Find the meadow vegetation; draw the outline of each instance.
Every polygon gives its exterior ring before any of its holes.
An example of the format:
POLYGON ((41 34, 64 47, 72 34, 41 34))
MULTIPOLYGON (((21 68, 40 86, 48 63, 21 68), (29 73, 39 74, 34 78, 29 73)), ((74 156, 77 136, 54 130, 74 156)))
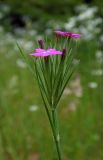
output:
MULTIPOLYGON (((59 108, 59 116, 60 122, 61 138, 64 160, 103 160, 103 45, 103 35, 102 31, 103 21, 99 14, 99 9, 97 6, 91 7, 81 5, 81 7, 77 6, 75 11, 77 14, 70 13, 65 21, 60 21, 53 20, 53 16, 51 20, 48 18, 45 29, 39 33, 39 30, 36 30, 36 25, 33 23, 29 26, 29 20, 27 20, 29 28, 16 29, 14 34, 5 30, 5 25, 0 25, 0 160, 56 160, 56 155, 55 148, 53 148, 52 136, 48 121, 38 87, 36 82, 26 63, 21 56, 16 43, 16 40, 27 55, 31 54, 37 45, 36 40, 43 37, 45 32, 50 37, 53 30, 58 28, 68 30, 80 32, 82 36, 76 51, 78 56, 74 59, 74 63, 79 63, 77 68, 72 77, 69 84, 64 91, 59 108)), ((44 6, 51 5, 53 1, 47 3, 43 0, 44 6)), ((10 1, 11 2, 18 6, 18 1, 10 1)), ((37 1, 38 5, 42 4, 42 1, 37 1)), ((25 5, 29 3, 26 0, 25 5)), ((29 4, 33 4, 31 0, 29 4)), ((21 5, 24 5, 23 1, 21 5)), ((42 15, 41 11, 40 9, 41 17, 42 15)), ((76 3, 75 0, 73 5, 76 3)), ((37 25, 37 29, 38 27, 40 24, 37 25)), ((5 0, 6 3, 9 2, 5 0)))

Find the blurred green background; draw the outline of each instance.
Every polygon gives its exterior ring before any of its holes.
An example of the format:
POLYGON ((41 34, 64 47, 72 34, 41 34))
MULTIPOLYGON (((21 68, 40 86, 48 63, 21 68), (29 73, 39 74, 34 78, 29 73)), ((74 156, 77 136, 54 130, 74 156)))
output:
POLYGON ((64 91, 59 107, 59 113, 61 136, 61 140, 63 152, 63 160, 103 160, 103 1, 99 0, 66 0, 62 1, 58 0, 21 0, 0 0, 0 160, 56 160, 57 158, 55 148, 53 145, 53 140, 47 117, 43 105, 37 83, 28 68, 27 65, 21 56, 16 44, 16 40, 25 52, 25 53, 29 54, 33 51, 37 44, 37 40, 44 37, 45 34, 51 39, 52 30, 59 29, 80 33, 82 36, 77 49, 77 56, 74 60, 74 63, 80 62, 74 74, 73 75, 69 84, 64 91))

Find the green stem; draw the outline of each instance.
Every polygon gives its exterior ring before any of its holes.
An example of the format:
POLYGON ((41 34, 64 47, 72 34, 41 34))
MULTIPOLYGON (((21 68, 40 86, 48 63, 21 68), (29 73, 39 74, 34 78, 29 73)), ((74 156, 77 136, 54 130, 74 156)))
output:
POLYGON ((53 127, 53 133, 56 147, 58 155, 58 159, 61 160, 62 160, 61 153, 60 142, 60 138, 58 126, 57 112, 56 108, 53 108, 52 111, 53 127))
POLYGON ((56 116, 57 112, 56 114, 56 108, 53 108, 51 105, 52 110, 50 111, 53 113, 50 113, 50 112, 47 105, 45 101, 45 98, 44 98, 42 90, 40 81, 37 70, 36 65, 35 63, 35 65, 36 75, 39 86, 39 87, 41 94, 44 104, 47 115, 49 120, 53 135, 53 136, 55 143, 57 151, 58 156, 58 160, 62 160, 61 155, 60 146, 59 142, 60 144, 59 140, 60 142, 59 136, 59 132, 56 131, 58 131, 57 128, 57 123, 56 116))

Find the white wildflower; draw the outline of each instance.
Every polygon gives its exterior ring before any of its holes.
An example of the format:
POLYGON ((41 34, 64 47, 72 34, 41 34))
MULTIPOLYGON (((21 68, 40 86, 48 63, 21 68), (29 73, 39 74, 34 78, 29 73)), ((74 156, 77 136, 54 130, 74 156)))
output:
POLYGON ((22 28, 23 29, 19 28, 15 28, 15 33, 19 35, 24 35, 26 32, 26 30, 22 28))
POLYGON ((33 46, 33 42, 31 41, 27 42, 26 42, 24 46, 24 48, 28 50, 32 48, 33 46))
POLYGON ((75 26, 77 21, 76 17, 71 17, 73 18, 70 18, 68 22, 64 24, 64 27, 66 30, 71 29, 75 26))
POLYGON ((35 36, 37 33, 37 31, 35 30, 30 30, 28 34, 31 36, 35 36))
POLYGON ((103 22, 102 18, 98 17, 100 18, 94 18, 96 19, 91 21, 91 22, 94 27, 102 23, 103 22))
POLYGON ((27 67, 26 63, 22 60, 21 59, 17 59, 16 62, 17 66, 21 68, 26 68, 27 67))
POLYGON ((39 36, 36 36, 36 41, 37 41, 43 38, 41 35, 37 35, 39 36))
POLYGON ((38 110, 39 107, 36 105, 31 105, 29 108, 30 113, 31 112, 34 112, 38 110))
POLYGON ((103 35, 100 36, 100 40, 103 44, 103 35))
POLYGON ((79 13, 79 12, 83 12, 83 11, 87 10, 88 6, 87 8, 87 5, 83 4, 81 5, 79 5, 75 7, 75 11, 79 13))
POLYGON ((2 5, 2 9, 1 7, 2 11, 6 13, 10 11, 10 6, 8 5, 4 5, 6 4, 2 5))
POLYGON ((94 70, 92 71, 92 75, 98 76, 102 76, 103 74, 103 69, 96 69, 98 70, 94 70))
POLYGON ((18 38, 18 43, 19 41, 20 46, 24 46, 26 42, 24 39, 20 38, 18 38))
POLYGON ((96 58, 99 59, 103 58, 103 52, 100 50, 99 49, 96 53, 96 58))
POLYGON ((80 60, 75 58, 73 61, 74 66, 75 65, 78 65, 80 61, 80 60))
POLYGON ((77 106, 75 102, 71 102, 69 105, 69 111, 76 111, 77 106))
POLYGON ((64 92, 63 93, 64 96, 71 95, 72 92, 70 88, 65 88, 64 92))
POLYGON ((97 8, 95 7, 91 7, 93 8, 89 8, 85 11, 78 15, 77 19, 80 21, 88 19, 93 18, 94 14, 97 12, 97 8))
POLYGON ((45 32, 45 34, 50 35, 52 33, 52 29, 48 28, 50 29, 46 29, 45 32))
POLYGON ((8 82, 8 87, 11 89, 15 88, 18 84, 18 77, 19 76, 15 75, 13 76, 12 76, 8 82))
POLYGON ((88 87, 94 89, 98 87, 98 84, 95 82, 89 82, 88 87))
POLYGON ((80 76, 78 76, 73 80, 71 81, 70 85, 72 92, 72 94, 73 92, 75 96, 78 97, 82 97, 83 92, 82 91, 81 81, 80 76))

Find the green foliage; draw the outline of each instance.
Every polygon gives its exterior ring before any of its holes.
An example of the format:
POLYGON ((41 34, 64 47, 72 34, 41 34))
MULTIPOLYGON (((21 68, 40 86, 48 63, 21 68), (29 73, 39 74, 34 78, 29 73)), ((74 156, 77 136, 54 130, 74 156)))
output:
MULTIPOLYGON (((0 51, 0 91, 0 158, 3 160, 11 159, 9 160, 29 160, 32 156, 38 157, 43 160, 49 160, 56 159, 56 153, 51 149, 52 143, 51 131, 49 127, 48 121, 45 114, 44 107, 42 102, 37 84, 33 77, 29 72, 29 68, 22 68, 17 65, 17 60, 21 58, 20 53, 14 40, 9 39, 5 38, 5 34, 4 34, 0 43, 2 43, 0 51), (30 110, 31 106, 35 104, 38 106, 38 110, 34 112, 30 110)), ((81 160, 87 159, 90 160, 94 160, 103 159, 103 151, 102 153, 103 145, 102 141, 103 139, 103 106, 103 80, 102 76, 95 76, 90 73, 95 69, 103 68, 102 64, 97 63, 97 58, 96 60, 95 54, 97 51, 97 40, 95 37, 94 41, 81 42, 79 46, 79 51, 78 58, 80 59, 80 63, 71 80, 69 86, 66 87, 72 92, 67 94, 63 94, 61 101, 59 110, 60 112, 59 120, 60 118, 60 123, 62 142, 62 146, 64 153, 64 159, 81 160), (75 91, 72 87, 72 82, 75 80, 76 76, 79 76, 81 80, 81 85, 83 92, 81 97, 77 97, 72 93, 75 91), (87 86, 91 82, 96 82, 98 85, 98 87, 93 89, 87 86), (74 109, 71 103, 75 104, 74 109)), ((34 50, 34 45, 29 51, 25 49, 25 52, 30 53, 34 50)), ((30 41, 30 37, 25 37, 25 39, 30 41)), ((26 46, 20 45, 24 48, 26 46)), ((31 40, 34 41, 34 38, 31 40)))
MULTIPOLYGON (((56 159, 56 153, 51 148, 52 144, 51 131, 44 110, 44 106, 42 102, 37 84, 34 78, 34 70, 31 70, 32 75, 29 73, 29 69, 18 64, 18 60, 23 61, 16 43, 10 33, 6 33, 0 30, 0 97, 0 160, 30 160, 34 158, 42 160, 49 160, 56 159), (37 106, 37 110, 32 111, 32 105, 37 106)), ((64 91, 61 101, 59 110, 60 112, 60 123, 62 142, 62 147, 64 152, 63 159, 80 160, 102 160, 103 158, 103 115, 103 79, 101 75, 93 75, 92 72, 99 69, 103 70, 103 63, 99 63, 99 62, 95 55, 98 49, 98 37, 94 36, 93 40, 82 41, 79 46, 79 50, 78 59, 80 59, 80 63, 71 80, 69 84, 64 91), (95 83, 94 88, 90 87, 90 83, 95 83), (82 95, 79 97, 77 93, 79 93, 82 88, 82 95), (80 84, 78 84, 78 76, 80 81, 80 84)), ((22 37, 16 37, 17 41, 21 43, 20 47, 24 49, 22 55, 24 55, 24 51, 28 54, 32 52, 37 47, 34 42, 35 35, 30 36, 29 31, 22 37), (33 45, 28 50, 27 48, 32 40, 33 45)), ((11 7, 12 5, 12 10, 16 10, 16 4, 17 2, 20 9, 20 13, 24 14, 24 9, 27 14, 25 6, 22 8, 23 2, 25 1, 14 1, 4 0, 3 2, 9 3, 11 7)), ((30 15, 34 14, 34 5, 30 11, 29 0, 26 5, 28 8, 28 12, 30 15)), ((41 16, 45 18, 45 17, 41 9, 39 9, 39 13, 37 8, 37 12, 39 19, 41 12, 41 16)), ((34 68, 33 62, 31 58, 26 60, 31 64, 32 69, 34 68)), ((100 3, 102 7, 102 1, 96 1, 96 4, 100 3)), ((38 1, 35 3, 44 3, 44 1, 38 1)), ((103 55, 100 59, 100 62, 103 62, 103 55)), ((39 25, 40 28, 44 26, 43 25, 39 25)), ((59 10, 63 7, 58 7, 59 10)), ((72 60, 72 54, 70 54, 72 60)), ((25 58, 30 56, 27 55, 25 58)))
MULTIPOLYGON (((21 0, 16 1, 18 0, 4 0, 4 1, 0 3, 3 4, 1 3, 7 4, 11 7, 11 11, 14 12, 18 12, 24 15, 34 16, 35 18, 35 16, 40 18, 42 16, 42 12, 44 15, 46 11, 48 13, 51 15, 52 14, 58 14, 58 17, 60 13, 61 14, 67 13, 73 10, 73 8, 71 7, 73 7, 82 3, 84 3, 80 0, 76 1, 77 0, 66 0, 62 1, 58 0, 38 0, 40 1, 28 0, 30 1, 26 0, 20 1, 21 0)), ((103 2, 100 0, 96 0, 92 2, 93 5, 102 6, 103 4, 103 2)))
POLYGON ((72 6, 77 4, 80 3, 80 0, 78 2, 74 0, 75 1, 70 0, 70 1, 67 0, 63 1, 55 0, 57 1, 51 0, 45 0, 37 1, 29 0, 31 1, 25 0, 22 1, 18 0, 19 1, 15 0, 4 0, 3 2, 4 4, 8 4, 11 8, 11 11, 14 12, 21 13, 23 15, 29 15, 31 17, 37 18, 41 18, 42 14, 46 15, 45 14, 45 13, 50 15, 55 14, 59 14, 57 15, 67 13, 69 12, 69 14, 71 9, 72 11, 72 6))
MULTIPOLYGON (((58 155, 58 160, 62 160, 61 155, 60 143, 59 142, 60 138, 58 138, 59 134, 58 124, 57 113, 57 106, 60 100, 64 90, 72 75, 74 66, 73 63, 75 52, 72 53, 72 50, 71 45, 73 42, 72 38, 61 37, 57 37, 51 40, 51 36, 50 39, 46 38, 47 42, 50 41, 50 45, 49 47, 46 43, 45 45, 43 40, 41 40, 40 47, 43 48, 47 45, 47 48, 57 48, 57 50, 60 50, 64 53, 61 55, 51 55, 47 57, 37 57, 34 59, 35 71, 28 60, 29 59, 22 51, 18 44, 17 44, 21 54, 23 56, 27 63, 30 69, 33 73, 33 75, 36 74, 36 78, 38 82, 39 87, 44 105, 51 127, 55 143, 58 155)), ((73 44, 73 48, 75 48, 75 44, 73 44)))

